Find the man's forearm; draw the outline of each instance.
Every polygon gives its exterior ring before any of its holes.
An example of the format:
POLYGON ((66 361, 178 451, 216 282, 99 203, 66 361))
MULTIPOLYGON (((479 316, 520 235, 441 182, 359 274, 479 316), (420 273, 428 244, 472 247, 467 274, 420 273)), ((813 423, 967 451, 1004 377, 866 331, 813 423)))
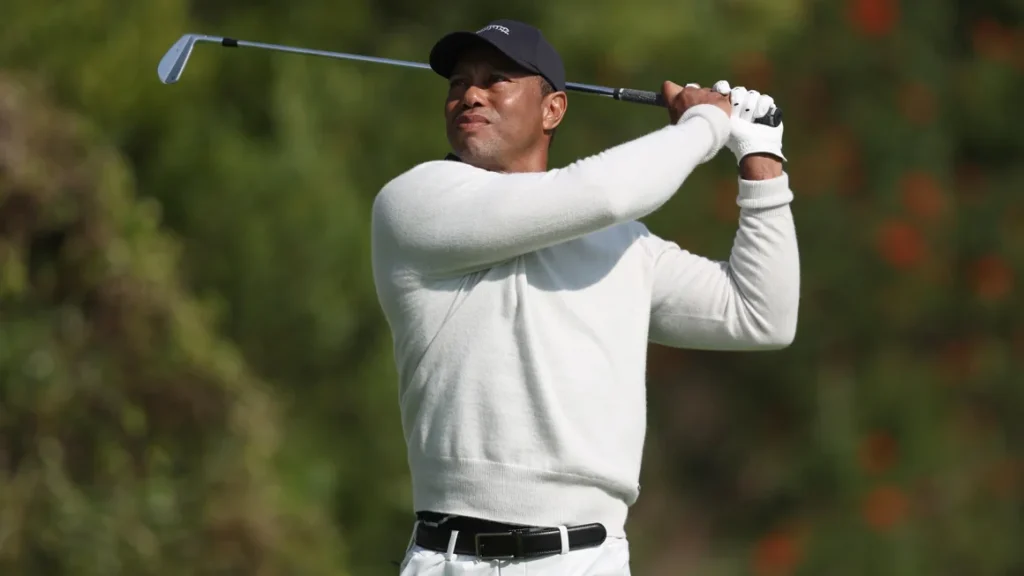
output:
POLYGON ((693 108, 697 115, 677 126, 670 126, 561 168, 541 173, 496 174, 457 163, 437 161, 414 169, 387 184, 375 200, 373 214, 375 231, 390 238, 390 243, 401 248, 402 258, 426 274, 461 274, 594 232, 615 224, 642 218, 666 203, 710 152, 721 148, 728 134, 728 116, 715 106, 693 108))
POLYGON ((673 243, 651 239, 659 255, 655 263, 650 340, 667 346, 713 350, 742 350, 775 349, 788 345, 794 339, 799 304, 800 264, 794 222, 789 205, 794 197, 785 173, 777 179, 739 181, 738 203, 741 208, 739 226, 728 261, 716 261, 689 253, 673 243))
POLYGON ((772 154, 765 154, 758 153, 754 154, 750 154, 742 158, 739 165, 740 176, 743 180, 752 181, 768 180, 780 177, 783 173, 783 166, 781 160, 772 154))

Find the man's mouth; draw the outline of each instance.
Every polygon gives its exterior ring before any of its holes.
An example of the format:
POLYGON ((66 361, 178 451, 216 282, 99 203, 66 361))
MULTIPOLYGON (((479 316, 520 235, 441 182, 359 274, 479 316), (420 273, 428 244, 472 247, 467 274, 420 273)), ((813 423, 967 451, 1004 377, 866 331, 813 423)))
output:
POLYGON ((456 118, 455 123, 459 127, 464 129, 480 127, 490 123, 486 117, 474 114, 465 114, 456 118))

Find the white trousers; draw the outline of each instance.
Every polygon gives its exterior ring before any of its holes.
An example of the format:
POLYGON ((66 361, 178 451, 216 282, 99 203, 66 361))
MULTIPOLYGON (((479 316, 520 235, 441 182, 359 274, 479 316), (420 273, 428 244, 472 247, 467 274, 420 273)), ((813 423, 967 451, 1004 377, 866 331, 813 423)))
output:
POLYGON ((600 546, 570 551, 566 553, 537 558, 514 560, 482 560, 472 556, 462 556, 429 550, 413 544, 408 549, 400 569, 400 576, 630 576, 629 559, 629 546, 626 538, 609 538, 600 546))

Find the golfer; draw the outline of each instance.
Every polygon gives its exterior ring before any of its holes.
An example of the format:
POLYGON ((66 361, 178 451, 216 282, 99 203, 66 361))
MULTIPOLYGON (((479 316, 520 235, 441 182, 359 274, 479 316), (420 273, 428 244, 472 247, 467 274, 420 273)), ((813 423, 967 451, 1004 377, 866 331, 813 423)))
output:
POLYGON ((799 296, 799 263, 788 176, 783 170, 782 129, 752 123, 773 105, 771 97, 719 82, 712 89, 664 83, 670 122, 661 129, 558 169, 548 168, 548 149, 567 110, 563 63, 538 29, 516 21, 498 20, 475 32, 455 32, 440 39, 430 54, 430 67, 449 81, 444 118, 452 155, 417 165, 386 184, 375 199, 372 220, 372 260, 378 299, 392 331, 401 410, 417 518, 401 570, 402 576, 455 575, 609 576, 630 574, 625 526, 628 508, 636 502, 646 426, 645 375, 648 341, 674 347, 713 350, 772 350, 789 346, 796 332, 799 296), (670 200, 694 169, 726 147, 737 157, 739 226, 728 261, 707 260, 653 234, 639 221, 670 200))

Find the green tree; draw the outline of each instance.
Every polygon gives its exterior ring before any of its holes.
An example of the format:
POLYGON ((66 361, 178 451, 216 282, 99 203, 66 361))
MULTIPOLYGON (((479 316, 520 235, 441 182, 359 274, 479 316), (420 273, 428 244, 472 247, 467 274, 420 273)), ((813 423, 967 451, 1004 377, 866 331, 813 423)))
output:
POLYGON ((9 76, 0 79, 0 388, 0 571, 15 574, 250 574, 341 573, 340 541, 324 516, 281 493, 275 462, 280 448, 280 424, 271 393, 249 370, 233 345, 216 335, 210 312, 183 289, 178 274, 179 246, 159 230, 157 204, 135 199, 126 163, 89 121, 54 107, 41 89, 9 76))

